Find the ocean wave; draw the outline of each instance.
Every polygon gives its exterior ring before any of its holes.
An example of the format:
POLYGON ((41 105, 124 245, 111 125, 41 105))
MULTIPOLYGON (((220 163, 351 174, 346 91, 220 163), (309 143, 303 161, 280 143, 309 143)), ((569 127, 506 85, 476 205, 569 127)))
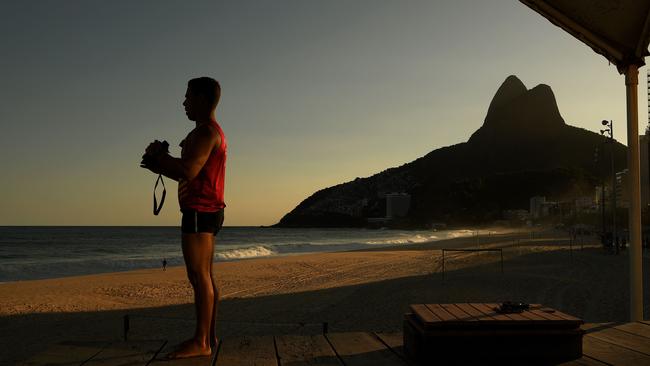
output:
POLYGON ((258 246, 249 247, 227 250, 223 252, 218 252, 214 255, 219 259, 224 260, 229 260, 250 258, 271 256, 277 254, 276 252, 269 248, 265 246, 258 246))
MULTIPOLYGON (((150 268, 160 268, 162 259, 166 258, 169 266, 183 265, 183 259, 177 235, 177 227, 119 228, 0 228, 0 281, 10 281, 59 277, 150 268)), ((220 235, 214 259, 218 261, 232 261, 251 258, 353 250, 373 249, 384 246, 415 244, 476 235, 476 230, 425 230, 413 231, 397 230, 319 229, 234 228, 226 227, 220 235)), ((488 231, 484 230, 479 233, 484 236, 488 231)))
POLYGON ((389 245, 410 244, 414 244, 427 242, 432 241, 439 239, 438 235, 421 235, 417 235, 403 238, 393 238, 378 240, 374 240, 366 241, 365 244, 374 245, 389 245))
POLYGON ((476 231, 474 230, 465 229, 461 230, 457 230, 451 231, 447 234, 447 238, 454 238, 465 237, 474 235, 476 231))

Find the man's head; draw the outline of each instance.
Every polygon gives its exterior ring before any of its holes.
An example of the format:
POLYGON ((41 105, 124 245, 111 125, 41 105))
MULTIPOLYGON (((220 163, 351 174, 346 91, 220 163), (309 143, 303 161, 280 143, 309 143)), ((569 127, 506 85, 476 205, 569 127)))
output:
POLYGON ((188 85, 183 104, 186 113, 189 119, 195 121, 206 118, 212 115, 219 101, 221 93, 220 84, 215 80, 209 77, 200 77, 189 80, 188 85))

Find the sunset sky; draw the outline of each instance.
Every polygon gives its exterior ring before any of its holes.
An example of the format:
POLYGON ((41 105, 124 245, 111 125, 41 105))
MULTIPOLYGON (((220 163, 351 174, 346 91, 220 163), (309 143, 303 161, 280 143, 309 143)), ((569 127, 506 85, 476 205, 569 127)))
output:
MULTIPOLYGON (((435 149, 465 141, 482 123, 492 96, 508 75, 517 75, 529 89, 540 83, 551 85, 566 123, 597 132, 601 119, 613 119, 616 139, 626 143, 625 79, 602 57, 517 1, 350 0, 116 1, 24 1, 0 2, 0 122, 2 126, 0 137, 0 225, 179 225, 180 216, 174 182, 167 180, 168 198, 160 217, 151 213, 154 175, 138 166, 144 147, 153 139, 167 139, 176 157, 181 151, 177 145, 192 128, 181 107, 188 78, 206 75, 221 81, 223 92, 217 117, 229 140, 226 188, 226 225, 270 225, 316 190, 369 175, 409 162, 435 149)), ((639 74, 639 121, 641 133, 647 124, 646 67, 639 74)))

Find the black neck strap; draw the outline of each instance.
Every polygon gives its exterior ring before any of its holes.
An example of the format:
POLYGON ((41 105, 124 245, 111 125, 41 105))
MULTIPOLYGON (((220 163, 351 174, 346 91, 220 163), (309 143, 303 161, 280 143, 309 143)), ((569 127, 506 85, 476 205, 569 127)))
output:
POLYGON ((164 181, 161 174, 160 173, 156 181, 153 193, 153 211, 154 215, 158 215, 160 212, 163 206, 165 200, 166 194, 166 190, 165 186, 164 181), (160 204, 158 206, 156 195, 156 189, 158 186, 159 181, 162 184, 163 188, 160 204))

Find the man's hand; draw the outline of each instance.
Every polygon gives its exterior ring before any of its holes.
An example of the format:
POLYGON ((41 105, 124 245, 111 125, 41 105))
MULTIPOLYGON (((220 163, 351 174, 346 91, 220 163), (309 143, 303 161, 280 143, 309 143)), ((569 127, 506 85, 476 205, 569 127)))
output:
POLYGON ((161 174, 160 160, 161 156, 168 154, 168 143, 156 140, 149 144, 145 150, 145 154, 143 155, 142 160, 140 164, 141 167, 149 170, 157 174, 161 174))
POLYGON ((148 160, 143 159, 140 164, 140 167, 147 169, 156 174, 160 174, 162 173, 161 168, 154 159, 146 159, 148 160))
POLYGON ((166 152, 166 148, 163 142, 162 142, 158 140, 153 141, 155 142, 150 143, 146 149, 145 150, 145 155, 157 155, 161 153, 166 152))

